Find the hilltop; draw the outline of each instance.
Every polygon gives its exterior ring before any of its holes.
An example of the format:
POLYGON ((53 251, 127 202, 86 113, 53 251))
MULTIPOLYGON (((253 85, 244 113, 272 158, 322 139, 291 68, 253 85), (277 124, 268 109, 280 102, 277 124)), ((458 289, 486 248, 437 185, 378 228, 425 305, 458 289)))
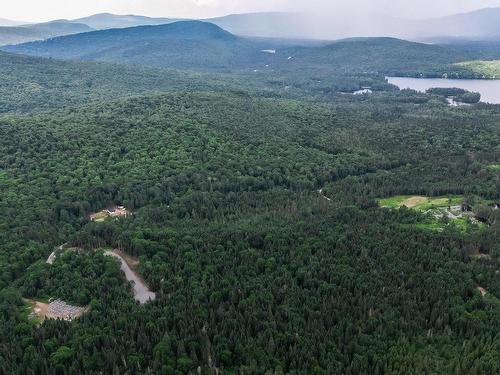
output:
POLYGON ((104 30, 50 39, 45 41, 28 43, 4 48, 8 52, 63 59, 95 60, 144 65, 159 67, 171 67, 185 69, 210 70, 215 69, 223 70, 230 66, 238 65, 249 60, 248 54, 262 55, 259 45, 248 40, 240 38, 211 23, 196 21, 180 21, 171 24, 154 26, 144 26, 129 28, 104 30))
POLYGON ((178 21, 178 19, 172 18, 153 18, 144 16, 132 15, 117 15, 109 13, 101 13, 73 20, 72 22, 82 23, 96 29, 126 28, 130 27, 150 25, 157 25, 166 24, 178 21))

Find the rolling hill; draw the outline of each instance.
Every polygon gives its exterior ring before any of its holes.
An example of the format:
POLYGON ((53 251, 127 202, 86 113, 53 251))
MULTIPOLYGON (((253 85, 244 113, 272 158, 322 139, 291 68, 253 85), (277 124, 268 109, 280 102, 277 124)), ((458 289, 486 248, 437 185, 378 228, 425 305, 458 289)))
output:
POLYGON ((153 18, 144 16, 130 15, 117 15, 109 13, 102 13, 73 20, 72 22, 81 23, 85 24, 92 28, 97 30, 117 28, 125 28, 138 26, 155 25, 167 24, 180 20, 171 18, 153 18))
MULTIPOLYGON (((65 61, 18 55, 0 52, 0 115, 8 113, 27 113, 45 111, 72 106, 79 106, 114 98, 119 98, 154 92, 167 92, 188 90, 193 91, 229 91, 242 88, 242 81, 235 78, 215 76, 208 74, 193 73, 170 70, 95 62, 65 61)), ((250 87, 249 83, 245 83, 246 87, 250 87)))
MULTIPOLYGON (((468 45, 450 47, 411 42, 393 38, 355 38, 340 40, 324 45, 295 45, 275 39, 255 39, 236 36, 211 23, 198 21, 180 21, 171 24, 96 31, 23 44, 3 47, 6 52, 61 59, 72 59, 110 62, 201 71, 261 73, 275 81, 295 81, 296 72, 302 72, 301 77, 313 80, 322 76, 321 80, 333 75, 382 74, 439 76, 449 72, 451 66, 454 72, 465 70, 452 64, 485 56, 482 49, 468 45)), ((488 56, 493 56, 487 47, 488 56)))
POLYGON ((58 20, 45 23, 17 26, 10 26, 0 27, 0 45, 16 44, 39 40, 43 40, 49 38, 92 31, 93 29, 86 25, 81 23, 75 23, 64 20, 58 20))
POLYGON ((74 35, 20 45, 5 47, 6 51, 15 53, 64 59, 95 60, 163 67, 203 70, 222 70, 251 65, 255 59, 271 57, 261 51, 271 44, 238 37, 210 23, 198 21, 181 21, 165 25, 153 26, 144 26, 122 29, 111 29, 74 35))
POLYGON ((32 56, 0 52, 0 375, 119 374, 216 374, 307 375, 500 374, 500 154, 500 105, 450 106, 445 96, 468 94, 447 88, 423 92, 400 90, 386 82, 386 75, 434 75, 450 69, 494 69, 495 65, 452 64, 497 53, 492 44, 432 45, 385 37, 344 39, 325 44, 237 36, 209 22, 193 21, 88 32, 3 48, 32 56), (156 300, 138 304, 137 281, 156 296, 156 300), (127 216, 96 219, 94 213, 117 208, 127 216), (123 261, 107 256, 113 248, 123 261))
MULTIPOLYGON (((313 13, 267 12, 234 14, 202 20, 214 24, 235 35, 251 37, 332 40, 350 37, 393 37, 417 41, 443 42, 471 40, 500 40, 500 8, 487 8, 472 12, 444 17, 419 20, 410 20, 365 12, 361 10, 355 13, 340 12, 323 14, 313 13)), ((58 20, 47 23, 22 25, 18 22, 0 19, 0 45, 15 44, 41 40, 54 37, 75 34, 94 30, 121 29, 142 26, 158 26, 186 20, 164 17, 149 17, 138 15, 117 15, 109 13, 102 13, 72 20, 58 20)))
POLYGON ((471 57, 466 50, 454 49, 442 46, 412 42, 394 38, 380 37, 382 38, 353 38, 340 40, 319 48, 297 48, 293 54, 295 61, 318 66, 336 66, 347 71, 392 74, 396 72, 400 74, 404 71, 411 72, 421 72, 432 66, 446 66, 449 62, 457 60, 465 60, 471 57))
MULTIPOLYGON (((499 161, 500 113, 498 107, 478 105, 456 110, 428 96, 396 91, 360 97, 349 95, 327 103, 263 98, 242 93, 198 93, 185 86, 185 92, 120 99, 111 89, 99 102, 52 112, 3 116, 0 120, 0 229, 0 374, 191 373, 214 374, 219 367, 224 374, 369 374, 448 373, 497 374, 500 336, 499 219, 490 227, 466 222, 463 226, 411 209, 378 208, 378 198, 420 194, 437 197, 444 204, 498 199, 498 173, 488 167, 499 161), (98 248, 119 248, 139 261, 137 271, 159 298, 148 306, 137 305, 116 260, 107 259, 98 248), (79 321, 40 321, 22 297, 32 300, 61 299, 73 305, 92 307, 79 321), (90 223, 88 213, 120 203, 134 212, 129 218, 90 223), (46 263, 47 256, 64 241, 83 250, 63 252, 52 265, 46 263), (466 192, 478 193, 466 199, 466 192)), ((104 89, 120 78, 128 80, 134 69, 118 70, 105 81, 77 70, 93 64, 39 60, 41 76, 35 82, 46 86, 45 65, 63 91, 70 82, 82 82, 58 95, 78 97, 90 78, 104 89), (65 64, 71 69, 65 75, 60 66, 65 64)), ((15 73, 8 67, 4 70, 22 85, 32 59, 28 57, 15 73)), ((351 42, 346 40, 328 48, 345 58, 351 42)), ((424 49, 404 42, 379 40, 379 46, 424 49)), ((354 42, 360 60, 364 41, 354 42)), ((12 104, 12 89, 0 96, 12 104)), ((48 95, 40 104, 60 103, 48 95)), ((98 91, 90 84, 87 93, 98 91)))

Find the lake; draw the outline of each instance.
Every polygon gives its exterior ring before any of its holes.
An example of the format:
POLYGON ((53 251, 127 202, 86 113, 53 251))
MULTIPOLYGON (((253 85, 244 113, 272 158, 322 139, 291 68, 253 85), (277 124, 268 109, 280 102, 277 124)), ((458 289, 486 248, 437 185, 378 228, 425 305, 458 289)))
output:
POLYGON ((394 77, 387 77, 389 83, 397 86, 401 89, 411 89, 423 92, 431 88, 459 88, 474 92, 479 92, 481 95, 481 101, 484 102, 494 104, 500 104, 500 80, 484 80, 462 79, 441 79, 394 77))

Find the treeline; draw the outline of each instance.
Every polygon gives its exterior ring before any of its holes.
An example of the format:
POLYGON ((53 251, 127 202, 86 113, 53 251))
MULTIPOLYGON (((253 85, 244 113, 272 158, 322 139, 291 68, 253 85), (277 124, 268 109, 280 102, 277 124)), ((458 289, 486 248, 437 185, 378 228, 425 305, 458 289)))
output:
POLYGON ((476 92, 470 92, 466 90, 458 88, 434 88, 427 90, 427 94, 428 93, 446 97, 452 97, 455 101, 470 104, 475 104, 479 102, 481 98, 481 94, 476 92))

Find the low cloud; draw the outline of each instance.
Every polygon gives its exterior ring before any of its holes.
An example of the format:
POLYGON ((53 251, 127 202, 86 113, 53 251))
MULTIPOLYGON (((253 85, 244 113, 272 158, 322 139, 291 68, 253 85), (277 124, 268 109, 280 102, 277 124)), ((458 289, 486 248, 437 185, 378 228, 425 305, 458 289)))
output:
POLYGON ((325 14, 333 14, 341 12, 358 12, 382 14, 398 17, 416 18, 433 17, 462 12, 487 7, 500 7, 500 0, 329 0, 167 0, 27 0, 10 1, 4 0, 2 6, 2 18, 29 20, 47 20, 57 18, 75 18, 101 12, 107 12, 125 14, 142 14, 152 16, 175 16, 205 18, 232 13, 268 11, 304 11, 325 14))

